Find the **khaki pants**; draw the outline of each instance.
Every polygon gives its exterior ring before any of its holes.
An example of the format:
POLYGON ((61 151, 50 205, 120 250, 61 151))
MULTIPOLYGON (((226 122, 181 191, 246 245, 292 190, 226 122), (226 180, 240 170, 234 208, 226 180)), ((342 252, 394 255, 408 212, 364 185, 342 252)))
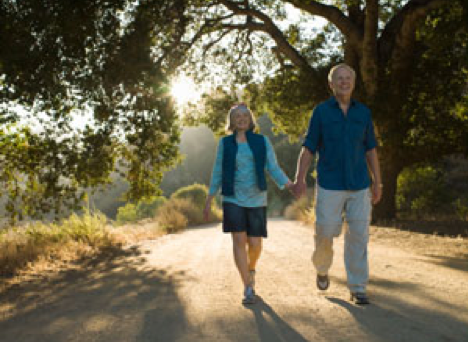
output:
POLYGON ((369 276, 368 267, 367 247, 369 238, 369 228, 371 209, 370 191, 367 189, 356 191, 343 191, 327 190, 317 186, 315 215, 316 213, 315 236, 315 249, 312 256, 312 260, 318 274, 323 275, 327 274, 332 264, 333 258, 333 238, 337 237, 341 234, 343 221, 345 218, 348 226, 345 236, 345 246, 344 257, 347 276, 347 283, 351 292, 365 292, 369 276))

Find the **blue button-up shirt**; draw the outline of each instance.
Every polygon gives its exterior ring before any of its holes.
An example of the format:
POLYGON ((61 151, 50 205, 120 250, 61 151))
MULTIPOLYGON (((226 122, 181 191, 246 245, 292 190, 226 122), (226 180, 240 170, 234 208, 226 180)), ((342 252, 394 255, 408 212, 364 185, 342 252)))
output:
POLYGON ((313 111, 308 130, 303 146, 309 149, 313 154, 318 153, 318 162, 317 169, 318 183, 322 188, 330 190, 361 190, 370 186, 370 180, 365 153, 377 146, 371 115, 369 108, 352 99, 346 116, 344 114, 335 98, 331 97, 330 99, 319 104, 313 111))

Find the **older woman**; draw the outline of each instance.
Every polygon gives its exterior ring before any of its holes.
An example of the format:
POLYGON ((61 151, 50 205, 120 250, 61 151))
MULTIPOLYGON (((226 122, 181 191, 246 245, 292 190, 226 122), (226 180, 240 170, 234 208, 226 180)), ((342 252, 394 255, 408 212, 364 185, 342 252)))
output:
POLYGON ((221 186, 223 198, 223 232, 232 234, 234 259, 244 286, 244 297, 242 303, 247 304, 255 304, 255 275, 256 265, 262 251, 262 239, 267 237, 266 215, 267 197, 267 187, 265 173, 267 171, 280 189, 292 187, 292 183, 278 165, 274 151, 270 142, 267 137, 253 132, 256 127, 255 120, 251 111, 244 103, 232 107, 228 113, 226 130, 233 133, 221 139, 218 145, 216 161, 212 173, 211 184, 204 211, 206 219, 211 209, 211 202, 221 186))

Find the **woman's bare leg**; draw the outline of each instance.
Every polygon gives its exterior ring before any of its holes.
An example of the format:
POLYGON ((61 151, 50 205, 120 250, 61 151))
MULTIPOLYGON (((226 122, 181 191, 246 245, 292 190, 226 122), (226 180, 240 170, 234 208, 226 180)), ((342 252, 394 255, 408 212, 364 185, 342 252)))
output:
POLYGON ((248 237, 248 242, 249 250, 248 248, 249 262, 249 270, 255 270, 257 262, 261 254, 262 248, 262 237, 248 237))
POLYGON ((234 260, 237 268, 241 277, 244 286, 248 286, 250 281, 249 280, 249 262, 246 248, 247 246, 247 237, 246 232, 233 232, 232 234, 233 244, 233 248, 234 260))

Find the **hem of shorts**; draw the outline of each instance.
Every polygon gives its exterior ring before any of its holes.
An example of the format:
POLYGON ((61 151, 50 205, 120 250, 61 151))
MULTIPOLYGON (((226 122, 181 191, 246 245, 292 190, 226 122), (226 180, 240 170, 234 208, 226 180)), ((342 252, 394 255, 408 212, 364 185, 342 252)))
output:
MULTIPOLYGON (((223 229, 223 233, 228 234, 235 233, 246 232, 246 230, 227 231, 223 229)), ((252 237, 259 237, 266 238, 268 237, 267 233, 266 235, 248 235, 247 233, 247 236, 252 237)))

